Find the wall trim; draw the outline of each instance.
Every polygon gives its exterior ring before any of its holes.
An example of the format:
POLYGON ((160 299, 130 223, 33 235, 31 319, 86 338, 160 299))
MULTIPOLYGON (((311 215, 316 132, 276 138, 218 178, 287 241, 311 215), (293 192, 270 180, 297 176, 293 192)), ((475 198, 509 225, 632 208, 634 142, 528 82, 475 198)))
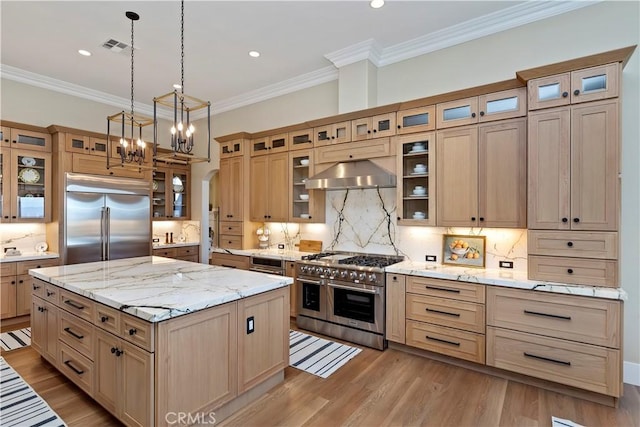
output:
POLYGON ((623 363, 623 382, 629 384, 636 386, 640 386, 640 363, 636 363, 625 361, 623 363))

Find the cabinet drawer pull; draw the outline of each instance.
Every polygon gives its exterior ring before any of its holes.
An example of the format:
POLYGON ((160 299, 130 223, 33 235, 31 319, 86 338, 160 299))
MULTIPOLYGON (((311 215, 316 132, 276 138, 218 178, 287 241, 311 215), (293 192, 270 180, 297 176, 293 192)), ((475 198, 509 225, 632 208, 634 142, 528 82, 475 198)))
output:
POLYGON ((232 265, 228 265, 222 264, 223 267, 231 268, 235 268, 234 269, 238 267, 232 265))
POLYGON ((524 310, 524 313, 527 314, 541 316, 548 317, 565 320, 571 320, 571 316, 567 316, 550 314, 532 311, 528 310, 524 310))
POLYGON ((128 332, 131 336, 137 333, 137 329, 133 328, 130 328, 128 332))
POLYGON ((569 241, 568 243, 567 241, 567 246, 569 247, 573 247, 573 242, 569 241))
POLYGON ((455 293, 458 293, 458 295, 461 291, 457 289, 452 289, 440 287, 425 285, 425 288, 428 289, 439 291, 455 293))
POLYGON ((456 317, 460 317, 460 314, 458 313, 452 313, 438 310, 427 308, 425 308, 426 311, 449 316, 456 317))
POLYGON ((64 327, 64 331, 76 338, 78 339, 82 339, 85 337, 82 335, 80 335, 71 330, 70 327, 66 327, 65 329, 64 327))
POLYGON ((49 297, 55 295, 55 292, 52 292, 48 290, 46 291, 47 297, 49 297))
POLYGON ((459 342, 455 342, 442 339, 433 337, 426 335, 426 339, 434 341, 451 345, 459 347, 460 345, 460 343, 459 342))
POLYGON ((85 307, 71 300, 65 300, 64 303, 74 308, 79 310, 83 310, 85 307))
POLYGON ((63 363, 66 365, 72 370, 79 375, 81 375, 85 372, 82 370, 77 368, 71 364, 71 360, 68 360, 63 363))
POLYGON ((562 93, 562 97, 564 98, 568 97, 569 93, 565 91, 565 92, 562 93))
POLYGON ((549 362, 563 365, 567 366, 571 366, 571 362, 563 361, 536 355, 525 352, 524 351, 524 356, 527 357, 536 359, 549 362))
POLYGON ((41 286, 33 284, 33 290, 37 290, 40 289, 41 286))
POLYGON ((103 316, 100 319, 102 323, 104 323, 108 321, 109 320, 109 316, 105 316, 107 315, 103 316))

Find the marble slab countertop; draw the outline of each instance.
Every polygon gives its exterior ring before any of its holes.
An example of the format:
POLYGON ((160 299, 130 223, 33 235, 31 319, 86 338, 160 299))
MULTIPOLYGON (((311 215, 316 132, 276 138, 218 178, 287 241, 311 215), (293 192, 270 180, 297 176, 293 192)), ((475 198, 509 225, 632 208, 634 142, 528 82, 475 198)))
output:
POLYGON ((33 260, 46 259, 52 259, 60 257, 58 253, 52 252, 37 252, 22 252, 22 254, 17 256, 12 256, 0 255, 0 263, 7 262, 29 261, 33 260))
POLYGON ((168 243, 170 244, 162 243, 153 243, 153 249, 173 248, 178 247, 197 246, 201 244, 198 242, 180 242, 178 243, 168 243))
POLYGON ((128 313, 150 322, 158 322, 261 293, 288 286, 294 282, 292 278, 183 261, 155 256, 133 258, 36 269, 32 269, 28 272, 33 276, 98 302, 128 313))
POLYGON ((622 288, 613 288, 586 286, 529 280, 526 272, 494 269, 482 269, 446 266, 440 264, 432 265, 426 262, 405 261, 385 268, 386 273, 393 273, 442 279, 499 286, 545 292, 576 295, 621 300, 627 300, 627 293, 622 288))
POLYGON ((291 251, 275 249, 248 249, 244 250, 230 249, 230 250, 218 248, 212 248, 210 252, 224 253, 242 256, 258 256, 266 258, 279 259, 287 261, 294 261, 301 260, 302 256, 314 254, 311 252, 291 251))

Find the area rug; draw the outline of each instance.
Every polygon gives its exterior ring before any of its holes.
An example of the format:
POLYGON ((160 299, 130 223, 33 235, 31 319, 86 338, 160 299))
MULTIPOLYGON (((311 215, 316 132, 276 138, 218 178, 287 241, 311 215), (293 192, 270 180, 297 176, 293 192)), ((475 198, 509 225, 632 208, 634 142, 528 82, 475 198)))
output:
POLYGON ((49 406, 22 378, 1 356, 0 359, 0 381, 2 386, 0 392, 0 426, 5 427, 29 427, 33 426, 46 427, 50 427, 67 426, 62 420, 49 406))
POLYGON ((327 378, 359 353, 363 350, 362 349, 341 344, 297 331, 290 330, 290 366, 323 378, 327 378))
POLYGON ((27 346, 31 345, 31 332, 30 328, 24 328, 22 329, 6 332, 0 334, 0 346, 3 350, 8 351, 27 346))

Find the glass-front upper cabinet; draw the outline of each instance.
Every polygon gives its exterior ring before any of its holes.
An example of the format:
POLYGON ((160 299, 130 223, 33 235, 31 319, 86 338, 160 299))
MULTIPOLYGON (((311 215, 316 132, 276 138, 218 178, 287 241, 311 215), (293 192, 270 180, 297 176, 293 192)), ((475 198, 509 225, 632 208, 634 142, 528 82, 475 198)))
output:
POLYGON ((88 154, 106 157, 108 148, 108 144, 106 139, 100 139, 84 135, 66 134, 65 141, 66 151, 84 154, 88 154))
POLYGON ((398 111, 396 114, 397 134, 403 134, 433 130, 435 129, 435 105, 427 106, 398 111))
POLYGON ((154 172, 152 184, 152 214, 155 219, 167 219, 166 207, 167 203, 166 196, 166 179, 167 171, 159 169, 154 172))
POLYGON ((527 111, 526 104, 526 87, 519 88, 482 95, 478 97, 479 110, 479 115, 478 122, 484 122, 525 116, 527 111))
POLYGON ((347 142, 351 142, 351 120, 313 128, 314 136, 314 146, 316 147, 347 142))
MULTIPOLYGON (((4 172, 3 176, 3 210, 2 217, 3 221, 18 222, 50 222, 51 212, 51 155, 47 153, 42 153, 35 151, 19 150, 11 149, 10 179, 11 185, 9 190, 5 195, 4 184, 4 172), (11 198, 10 207, 8 212, 4 200, 7 196, 11 198)), ((3 153, 3 164, 6 160, 3 153)))
POLYGON ((570 73, 562 74, 531 80, 527 83, 528 85, 529 110, 567 105, 571 102, 569 93, 570 87, 570 73))
POLYGON ((220 158, 225 158, 242 156, 245 151, 246 139, 233 139, 235 140, 220 142, 220 158))
POLYGON ((289 200, 290 205, 289 212, 289 221, 294 222, 324 222, 325 218, 325 191, 321 190, 310 190, 306 189, 306 182, 314 173, 314 149, 308 149, 306 150, 297 150, 289 153, 289 183, 290 187, 289 200))
POLYGON ((8 147, 10 147, 10 138, 11 136, 9 127, 1 126, 0 129, 0 142, 1 146, 8 147))
POLYGON ((439 104, 436 105, 437 113, 437 128, 439 129, 477 123, 478 121, 477 115, 478 111, 478 97, 472 97, 439 104))
POLYGON ((26 149, 36 151, 51 152, 52 144, 51 135, 47 133, 14 128, 10 128, 10 142, 11 148, 18 149, 26 149))
POLYGON ((352 129, 351 131, 352 141, 363 140, 377 138, 392 136, 396 134, 396 127, 395 123, 396 119, 396 112, 353 120, 351 121, 352 129))
POLYGON ((3 222, 8 222, 11 218, 11 175, 10 171, 11 161, 11 150, 3 147, 0 147, 0 190, 1 191, 0 196, 1 201, 0 206, 0 217, 3 222))
POLYGON ((171 185, 173 210, 172 217, 176 219, 187 219, 189 216, 188 202, 189 204, 188 195, 189 181, 188 172, 184 171, 174 171, 172 175, 172 180, 171 185))
POLYGON ((434 132, 423 132, 398 137, 397 169, 399 177, 397 185, 398 225, 436 225, 435 216, 436 212, 435 201, 436 186, 435 181, 435 152, 436 144, 434 132))
POLYGON ((293 132, 289 132, 289 141, 290 143, 289 150, 297 150, 313 148, 313 129, 309 128, 293 132))
POLYGON ((189 199, 190 171, 183 167, 176 167, 172 168, 158 167, 154 174, 152 184, 152 214, 154 220, 179 219, 190 219, 189 199))

